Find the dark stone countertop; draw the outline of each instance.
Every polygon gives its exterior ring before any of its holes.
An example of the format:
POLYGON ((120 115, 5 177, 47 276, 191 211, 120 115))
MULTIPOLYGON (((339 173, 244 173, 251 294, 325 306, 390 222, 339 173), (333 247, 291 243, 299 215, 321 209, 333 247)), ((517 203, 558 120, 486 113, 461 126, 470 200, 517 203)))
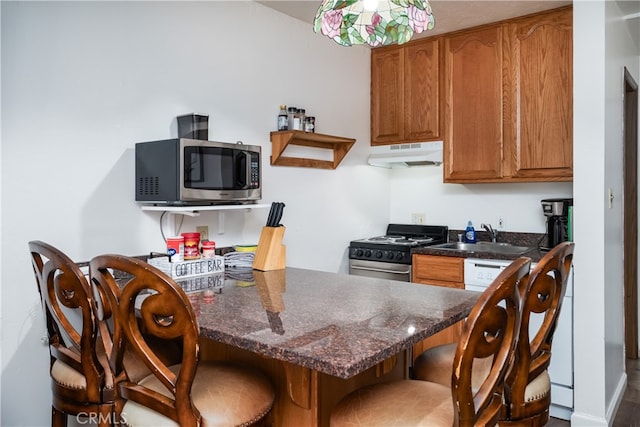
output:
MULTIPOLYGON (((498 234, 498 242, 509 243, 516 246, 525 246, 531 248, 528 252, 516 255, 510 254, 502 254, 493 252, 471 251, 444 250, 435 248, 431 246, 417 248, 412 250, 412 254, 438 255, 466 258, 492 259, 503 260, 514 260, 521 256, 529 257, 533 262, 537 262, 543 257, 546 252, 540 249, 540 243, 544 240, 545 234, 527 233, 503 232, 498 234)), ((476 230, 477 241, 490 241, 489 233, 476 230)), ((453 242, 457 241, 457 234, 464 234, 464 230, 449 230, 449 241, 453 242)))
POLYGON ((198 318, 201 336, 269 357, 342 378, 349 378, 406 349, 425 338, 466 317, 480 293, 470 291, 294 268, 264 272, 248 269, 228 268, 224 274, 203 277, 180 282, 187 291, 198 318), (215 291, 205 292, 208 287, 215 291))

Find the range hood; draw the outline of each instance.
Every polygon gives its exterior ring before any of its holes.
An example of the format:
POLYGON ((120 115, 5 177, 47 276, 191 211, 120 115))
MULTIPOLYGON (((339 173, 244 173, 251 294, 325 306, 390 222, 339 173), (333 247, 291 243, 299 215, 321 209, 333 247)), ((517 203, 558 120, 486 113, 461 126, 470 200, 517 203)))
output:
POLYGON ((368 164, 374 166, 390 168, 397 167, 428 166, 442 164, 443 158, 443 141, 430 142, 412 143, 377 146, 373 147, 370 155, 368 159, 368 164))

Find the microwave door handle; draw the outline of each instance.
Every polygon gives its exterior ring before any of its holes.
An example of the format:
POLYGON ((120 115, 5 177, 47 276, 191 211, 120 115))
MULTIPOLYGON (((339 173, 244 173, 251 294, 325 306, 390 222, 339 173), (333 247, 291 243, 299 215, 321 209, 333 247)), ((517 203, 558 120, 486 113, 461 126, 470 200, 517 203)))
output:
POLYGON ((250 187, 251 179, 251 159, 249 153, 248 153, 244 151, 240 151, 240 155, 244 156, 245 172, 245 177, 243 189, 247 189, 250 187))

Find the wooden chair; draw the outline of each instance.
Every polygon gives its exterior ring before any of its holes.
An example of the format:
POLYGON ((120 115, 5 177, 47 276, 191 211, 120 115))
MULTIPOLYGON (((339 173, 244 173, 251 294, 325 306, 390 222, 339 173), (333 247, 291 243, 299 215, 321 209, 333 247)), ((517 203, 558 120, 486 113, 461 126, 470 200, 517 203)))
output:
POLYGON ((427 426, 432 427, 447 426, 491 426, 497 423, 501 409, 504 380, 508 368, 513 360, 520 327, 520 302, 518 284, 529 279, 530 259, 522 257, 507 267, 483 293, 472 309, 464 325, 461 339, 451 362, 454 372, 448 386, 426 381, 408 380, 394 381, 373 385, 354 391, 339 402, 332 412, 330 423, 331 427, 356 426, 370 427, 379 426, 427 426), (473 364, 474 358, 487 358, 491 360, 489 373, 476 390, 472 388, 473 364))
MULTIPOLYGON (((553 336, 566 290, 567 281, 573 257, 574 242, 563 242, 555 247, 544 256, 532 271, 528 285, 520 290, 522 297, 522 319, 519 343, 513 368, 506 379, 504 404, 499 425, 529 426, 533 427, 542 426, 548 422, 551 399, 551 385, 548 369, 551 360, 553 336), (542 321, 537 329, 532 328, 530 323, 531 315, 542 316, 542 321)), ((427 350, 416 359, 414 366, 414 372, 416 379, 445 384, 451 377, 451 363, 455 349, 455 343, 440 346, 427 350)), ((478 360, 478 377, 476 383, 488 369, 480 367, 487 361, 478 360)))
POLYGON ((32 241, 28 243, 36 280, 41 298, 46 321, 50 355, 50 372, 52 388, 52 426, 57 427, 67 426, 67 415, 88 417, 91 423, 106 426, 112 424, 115 395, 112 377, 107 358, 98 338, 96 321, 93 310, 92 293, 88 281, 76 264, 58 249, 41 241, 32 241))
POLYGON ((129 426, 211 426, 215 425, 246 426, 262 420, 270 411, 275 398, 273 387, 267 378, 259 372, 245 366, 237 366, 227 363, 199 362, 199 330, 196 317, 186 294, 171 278, 159 270, 140 260, 117 255, 102 255, 91 260, 90 269, 92 280, 100 297, 99 320, 101 327, 108 329, 112 340, 110 365, 115 375, 118 394, 116 409, 123 423, 129 426), (181 343, 180 363, 170 365, 152 348, 151 338, 171 344, 181 343), (117 271, 127 275, 125 280, 113 278, 117 271), (146 365, 148 375, 140 375, 139 365, 146 365))

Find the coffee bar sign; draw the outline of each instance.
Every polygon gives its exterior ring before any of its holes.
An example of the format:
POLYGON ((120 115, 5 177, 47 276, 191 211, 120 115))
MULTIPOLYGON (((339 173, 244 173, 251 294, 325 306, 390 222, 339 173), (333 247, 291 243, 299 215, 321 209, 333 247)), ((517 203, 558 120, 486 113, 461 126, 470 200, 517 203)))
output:
POLYGON ((204 258, 197 260, 191 260, 180 262, 170 262, 166 257, 152 258, 148 259, 148 263, 159 269, 176 280, 198 276, 224 272, 224 258, 221 256, 216 256, 212 258, 204 258))
POLYGON ((220 294, 225 283, 225 273, 218 273, 216 274, 204 275, 187 278, 175 281, 186 293, 191 293, 198 292, 210 289, 220 294))

